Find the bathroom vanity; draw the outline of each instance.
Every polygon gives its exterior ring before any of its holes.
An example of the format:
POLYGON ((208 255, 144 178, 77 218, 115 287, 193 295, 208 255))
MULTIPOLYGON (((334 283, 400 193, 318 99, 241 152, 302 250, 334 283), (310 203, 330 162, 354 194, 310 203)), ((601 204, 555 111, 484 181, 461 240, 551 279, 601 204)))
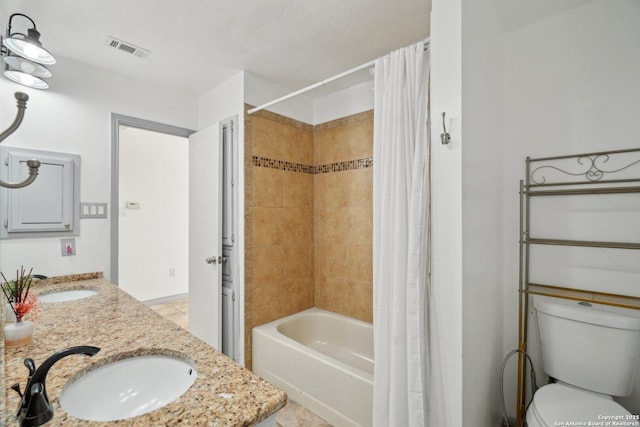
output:
POLYGON ((55 414, 47 426, 79 426, 90 425, 94 422, 71 417, 61 406, 59 397, 67 382, 96 367, 129 357, 149 355, 167 355, 182 358, 193 366, 198 373, 195 381, 188 390, 174 401, 149 413, 116 422, 121 426, 181 425, 206 426, 228 426, 275 425, 274 414, 286 404, 286 394, 273 386, 178 326, 158 314, 97 274, 90 274, 48 279, 32 286, 38 295, 71 290, 95 290, 97 294, 84 298, 70 301, 42 303, 34 319, 35 325, 33 343, 19 348, 5 349, 0 353, 0 385, 5 395, 2 400, 0 425, 15 425, 15 413, 21 398, 10 386, 18 382, 24 390, 29 371, 23 363, 25 357, 33 358, 37 367, 54 353, 72 346, 97 346, 101 350, 92 357, 81 355, 68 356, 54 364, 46 377, 46 389, 55 414))

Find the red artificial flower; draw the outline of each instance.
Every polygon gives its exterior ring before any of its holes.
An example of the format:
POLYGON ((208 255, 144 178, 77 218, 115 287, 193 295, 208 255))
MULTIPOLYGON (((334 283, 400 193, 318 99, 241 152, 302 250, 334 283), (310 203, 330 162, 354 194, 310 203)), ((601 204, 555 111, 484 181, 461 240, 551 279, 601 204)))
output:
POLYGON ((30 312, 35 311, 38 305, 38 299, 33 293, 29 292, 24 299, 20 302, 14 303, 14 309, 16 316, 16 318, 20 319, 30 312))

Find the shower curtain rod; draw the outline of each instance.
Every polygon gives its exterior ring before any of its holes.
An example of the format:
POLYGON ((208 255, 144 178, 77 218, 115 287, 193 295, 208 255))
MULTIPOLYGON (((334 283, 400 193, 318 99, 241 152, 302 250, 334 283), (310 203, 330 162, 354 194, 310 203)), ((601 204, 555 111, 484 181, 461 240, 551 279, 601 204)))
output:
MULTIPOLYGON (((334 81, 368 68, 374 66, 377 59, 375 59, 329 78, 313 84, 291 93, 259 106, 251 109, 246 112, 251 115, 273 105, 297 96, 315 89, 334 81)), ((430 45, 430 36, 429 38, 424 39, 425 49, 430 45)))

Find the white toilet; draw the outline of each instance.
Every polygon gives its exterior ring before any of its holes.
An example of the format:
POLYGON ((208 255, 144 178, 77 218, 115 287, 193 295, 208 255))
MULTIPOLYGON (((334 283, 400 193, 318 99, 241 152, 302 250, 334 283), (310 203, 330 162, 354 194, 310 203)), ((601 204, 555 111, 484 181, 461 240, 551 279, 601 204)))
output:
POLYGON ((640 426, 638 419, 614 400, 611 396, 627 396, 632 393, 640 360, 640 311, 562 299, 534 296, 534 302, 539 332, 543 370, 558 382, 543 386, 536 392, 526 415, 527 427, 553 427, 563 425, 605 425, 640 426))

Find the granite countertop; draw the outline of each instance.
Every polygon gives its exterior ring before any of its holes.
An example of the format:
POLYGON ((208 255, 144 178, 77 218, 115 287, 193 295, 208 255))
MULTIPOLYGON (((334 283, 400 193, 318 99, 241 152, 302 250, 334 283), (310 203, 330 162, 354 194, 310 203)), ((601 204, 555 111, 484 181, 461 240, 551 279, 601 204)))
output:
POLYGON ((18 348, 4 348, 4 369, 0 369, 0 384, 5 389, 4 410, 0 424, 14 425, 14 412, 19 403, 19 397, 9 386, 18 382, 24 390, 28 373, 23 363, 24 358, 31 357, 38 366, 53 353, 71 346, 86 345, 100 347, 101 351, 93 357, 74 355, 61 359, 50 369, 46 382, 47 391, 55 412, 54 418, 46 425, 57 426, 84 426, 96 423, 73 418, 60 407, 59 394, 66 382, 75 375, 94 366, 133 355, 156 354, 179 355, 195 364, 198 376, 191 388, 176 400, 161 408, 135 418, 100 424, 124 426, 191 425, 198 426, 249 426, 265 419, 286 404, 287 395, 178 326, 158 314, 97 274, 48 279, 40 282, 32 288, 38 294, 75 289, 93 289, 98 291, 97 295, 77 301, 42 304, 34 317, 34 343, 18 348))

